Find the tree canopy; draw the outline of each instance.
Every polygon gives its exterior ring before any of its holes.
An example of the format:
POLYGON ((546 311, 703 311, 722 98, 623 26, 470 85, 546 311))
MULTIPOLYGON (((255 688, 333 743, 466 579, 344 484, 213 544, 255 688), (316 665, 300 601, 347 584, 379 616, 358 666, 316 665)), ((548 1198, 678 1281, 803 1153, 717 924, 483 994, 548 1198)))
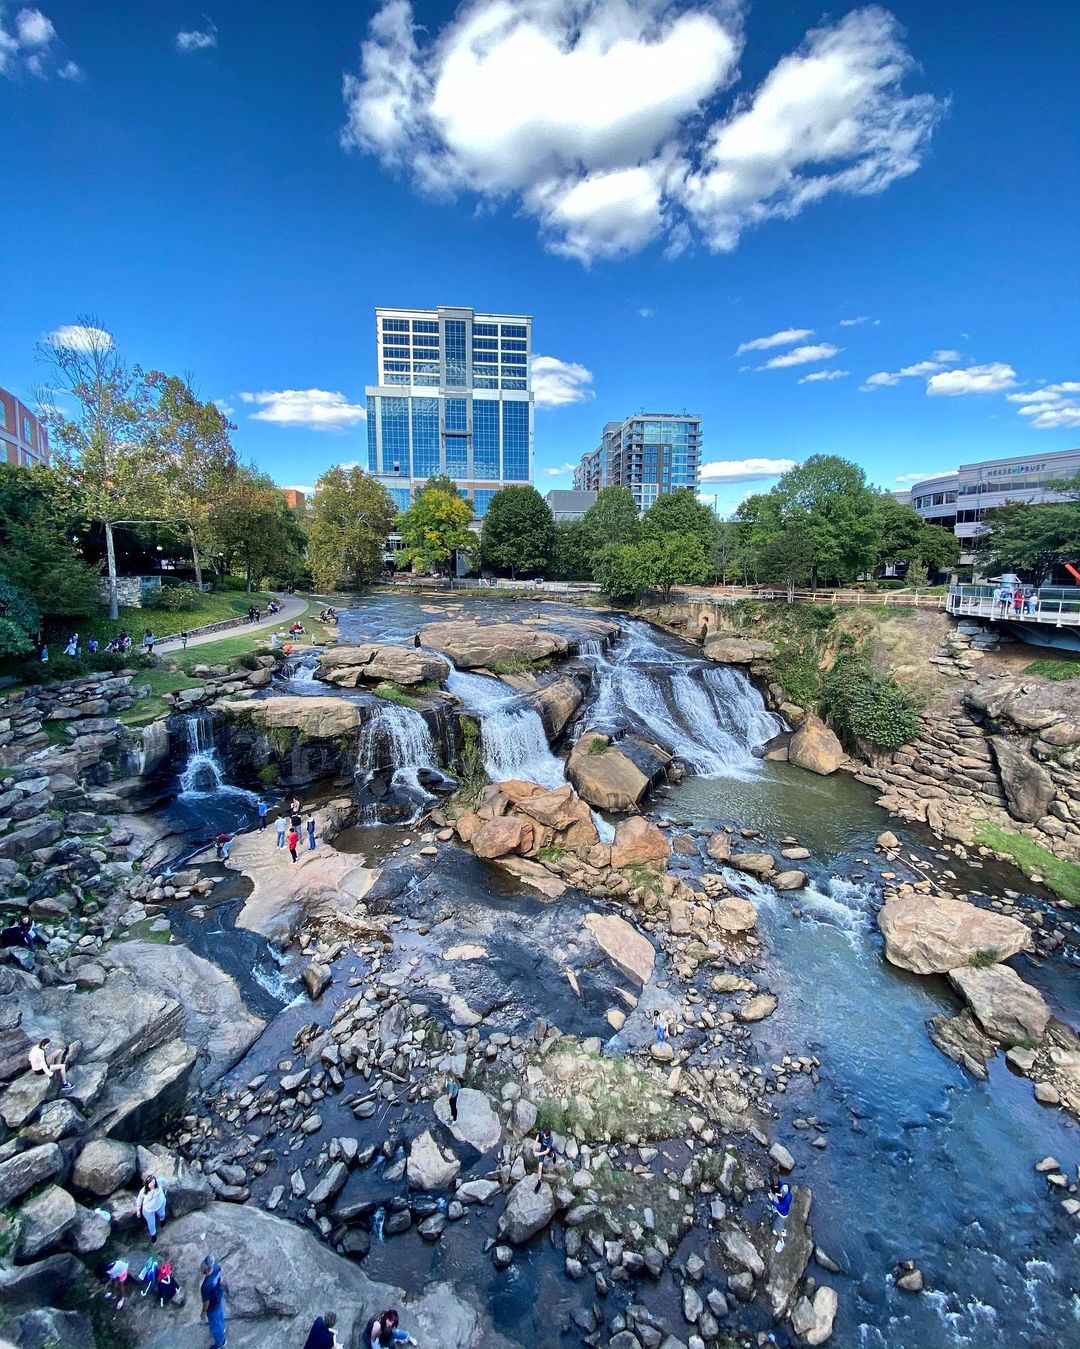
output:
POLYGON ((1061 501, 1038 504, 1016 503, 1004 506, 988 513, 983 522, 984 527, 976 541, 976 549, 983 567, 990 572, 1022 571, 1030 574, 1036 585, 1041 585, 1049 578, 1056 566, 1080 558, 1080 506, 1073 502, 1061 501))
POLYGON ((93 614, 98 604, 98 569, 86 563, 74 541, 69 500, 54 472, 43 467, 29 468, 0 464, 0 553, 6 578, 35 602, 43 614, 59 617, 73 617, 93 614))
POLYGON ((308 532, 308 561, 314 584, 319 589, 333 589, 377 577, 381 569, 383 547, 397 514, 389 495, 377 481, 358 467, 334 466, 319 478, 310 512, 308 532))
POLYGON ((481 556, 483 563, 498 573, 512 576, 543 573, 551 571, 555 549, 555 523, 550 508, 535 488, 528 485, 511 485, 498 490, 491 499, 483 520, 481 539, 481 556))
POLYGON ((454 482, 446 476, 436 476, 429 479, 409 509, 399 517, 397 528, 402 538, 405 554, 415 571, 434 570, 449 573, 456 550, 475 547, 475 537, 468 527, 472 517, 472 507, 460 494, 454 482))
POLYGON ((636 544, 641 537, 641 527, 633 495, 629 488, 610 485, 599 492, 596 500, 582 519, 587 553, 595 571, 601 553, 611 545, 636 544))
POLYGON ((271 575, 281 580, 292 579, 297 570, 299 539, 287 518, 288 512, 281 492, 269 477, 250 466, 240 466, 227 495, 213 507, 210 524, 227 563, 239 562, 245 572, 247 591, 251 592, 264 576, 271 575))

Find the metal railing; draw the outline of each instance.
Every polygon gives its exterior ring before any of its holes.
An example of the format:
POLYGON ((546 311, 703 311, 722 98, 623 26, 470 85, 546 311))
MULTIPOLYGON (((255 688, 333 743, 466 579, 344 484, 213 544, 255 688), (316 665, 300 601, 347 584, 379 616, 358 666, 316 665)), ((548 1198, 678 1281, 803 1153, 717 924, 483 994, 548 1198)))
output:
POLYGON ((998 597, 1002 588, 991 584, 967 584, 950 587, 945 608, 947 612, 957 617, 981 618, 986 620, 1049 625, 1057 627, 1080 627, 1080 587, 1044 587, 1025 595, 1018 611, 1012 598, 1007 601, 998 597))

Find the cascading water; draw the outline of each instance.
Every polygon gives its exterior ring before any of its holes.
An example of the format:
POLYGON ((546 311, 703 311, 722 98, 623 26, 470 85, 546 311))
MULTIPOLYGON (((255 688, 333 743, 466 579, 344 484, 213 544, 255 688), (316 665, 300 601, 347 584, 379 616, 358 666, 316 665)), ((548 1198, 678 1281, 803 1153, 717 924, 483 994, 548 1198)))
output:
MULTIPOLYGON (((437 762, 435 746, 431 731, 424 717, 414 709, 383 701, 364 723, 358 748, 357 771, 368 783, 379 773, 388 775, 391 787, 398 788, 416 803, 415 820, 424 806, 433 796, 420 781, 422 771, 444 778, 437 762)), ((372 822, 377 822, 378 814, 376 806, 372 822)))
POLYGON ((205 799, 222 793, 254 801, 255 794, 226 782, 214 741, 212 719, 207 709, 199 709, 185 718, 185 730, 188 746, 188 758, 180 777, 180 796, 184 798, 205 799))
POLYGON ((588 724, 599 729, 630 729, 665 745, 696 775, 704 777, 728 776, 754 765, 752 750, 785 728, 781 718, 765 710, 760 694, 743 674, 727 667, 703 665, 661 644, 646 624, 632 621, 625 626, 625 639, 614 649, 601 652, 595 666, 596 695, 585 717, 588 724))
POLYGON ((485 770, 493 782, 521 778, 553 789, 564 783, 563 763, 551 752, 539 712, 522 700, 522 695, 495 678, 452 670, 446 685, 480 721, 485 770))
POLYGON ((314 681, 318 663, 317 658, 310 656, 292 657, 285 662, 283 670, 285 679, 291 684, 309 684, 314 681))

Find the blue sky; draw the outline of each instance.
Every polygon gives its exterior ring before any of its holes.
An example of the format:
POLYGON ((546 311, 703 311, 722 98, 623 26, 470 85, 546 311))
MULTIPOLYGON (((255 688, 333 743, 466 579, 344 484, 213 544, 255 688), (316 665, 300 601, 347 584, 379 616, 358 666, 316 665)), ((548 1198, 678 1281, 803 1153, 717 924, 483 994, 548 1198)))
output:
POLYGON ((374 378, 374 306, 455 304, 534 315, 534 349, 548 359, 536 419, 537 487, 569 486, 567 466, 596 444, 601 424, 643 407, 703 414, 708 491, 726 512, 782 462, 832 450, 856 459, 884 487, 988 455, 1042 453, 1080 443, 1080 324, 1077 317, 1080 172, 1074 68, 1080 10, 1048 1, 950 6, 907 0, 887 8, 822 9, 796 0, 703 4, 521 0, 476 0, 459 11, 426 3, 194 4, 41 1, 41 7, 0 3, 0 145, 7 189, 0 225, 0 383, 26 398, 39 377, 33 343, 83 312, 99 316, 134 361, 195 375, 200 390, 232 407, 238 449, 284 484, 308 484, 331 463, 366 459, 362 387, 374 378))

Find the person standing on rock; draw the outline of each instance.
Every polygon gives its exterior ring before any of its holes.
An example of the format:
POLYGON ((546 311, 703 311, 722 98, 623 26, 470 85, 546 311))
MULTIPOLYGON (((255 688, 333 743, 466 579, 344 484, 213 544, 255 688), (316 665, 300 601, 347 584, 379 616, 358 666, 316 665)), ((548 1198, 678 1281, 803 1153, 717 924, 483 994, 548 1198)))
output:
POLYGON ((551 1130, 546 1127, 541 1127, 533 1144, 533 1155, 537 1162, 537 1178, 534 1192, 539 1193, 543 1180, 544 1162, 554 1158, 554 1142, 551 1130))
POLYGON ((297 848, 299 841, 299 835, 296 827, 291 827, 287 835, 286 840, 292 862, 296 863, 298 859, 297 854, 297 848))
POLYGON ((666 1015, 658 1009, 653 1011, 653 1021, 655 1040, 657 1046, 668 1043, 668 1027, 666 1015))
POLYGON ((777 1175, 772 1178, 770 1186, 769 1201, 774 1213, 773 1232, 777 1239, 774 1248, 776 1252, 782 1251, 785 1239, 784 1232, 786 1222, 792 1203, 792 1195, 789 1185, 777 1175))
POLYGON ((229 852, 234 835, 230 833, 221 833, 216 835, 214 841, 216 849, 216 855, 218 859, 223 861, 228 860, 229 852))
POLYGON ((460 1085, 456 1076, 452 1073, 448 1073, 445 1080, 445 1086, 447 1094, 451 1119, 456 1122, 458 1118, 458 1100, 460 1089, 460 1085))
POLYGON ((155 1175, 149 1173, 144 1180, 144 1184, 137 1197, 137 1215, 142 1217, 145 1221, 152 1245, 157 1242, 157 1226, 165 1221, 167 1197, 164 1190, 159 1183, 155 1175))
POLYGON ((224 1302, 226 1289, 223 1281, 221 1267, 212 1256, 208 1255, 202 1260, 201 1269, 203 1276, 200 1288, 203 1312, 212 1337, 212 1349, 225 1349, 227 1342, 224 1302))
POLYGON ((288 822, 285 815, 280 815, 276 821, 277 845, 278 848, 284 848, 288 822))
POLYGON ((365 1330, 367 1345, 372 1349, 388 1349, 397 1344, 417 1345, 417 1341, 406 1331, 400 1327, 398 1312, 394 1309, 389 1309, 380 1313, 369 1322, 365 1330))
POLYGON ((260 832, 265 831, 267 822, 268 805, 264 798, 260 797, 257 802, 258 826, 260 832))
POLYGON ((316 847, 316 823, 313 815, 309 814, 306 823, 306 830, 307 834, 309 851, 314 851, 316 847))
POLYGON ((36 1073, 51 1078, 56 1074, 60 1077, 63 1091, 70 1090, 70 1085, 67 1079, 65 1063, 64 1062, 65 1052, 62 1048, 49 1056, 48 1049, 51 1040, 45 1038, 32 1047, 29 1052, 29 1066, 36 1073))
POLYGON ((322 1316, 316 1316, 304 1345, 304 1349, 340 1349, 340 1342, 336 1333, 337 1315, 331 1311, 322 1316))

